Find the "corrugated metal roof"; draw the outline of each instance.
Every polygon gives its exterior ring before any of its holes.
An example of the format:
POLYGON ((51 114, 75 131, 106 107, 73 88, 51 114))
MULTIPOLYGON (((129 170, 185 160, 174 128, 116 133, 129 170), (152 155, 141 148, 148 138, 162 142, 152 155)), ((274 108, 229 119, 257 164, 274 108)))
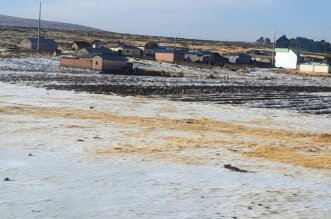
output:
POLYGON ((119 44, 118 47, 125 49, 136 49, 140 50, 138 47, 130 45, 124 44, 119 44))
POLYGON ((90 53, 95 53, 102 54, 106 54, 110 53, 108 54, 113 54, 113 51, 109 49, 105 48, 84 48, 90 53))
POLYGON ((207 51, 203 51, 197 50, 199 51, 185 51, 184 53, 188 55, 193 55, 202 56, 211 55, 214 53, 207 51))
POLYGON ((74 41, 73 44, 76 44, 80 47, 92 47, 92 46, 89 42, 83 41, 74 41))
MULTIPOLYGON (((57 45, 56 41, 53 39, 48 39, 41 37, 40 40, 40 44, 49 45, 57 45)), ((38 38, 28 38, 31 42, 33 44, 37 44, 38 42, 38 38)))
POLYGON ((231 57, 232 56, 246 57, 250 57, 251 59, 251 56, 247 54, 243 53, 231 53, 227 55, 231 57))
POLYGON ((156 49, 155 52, 158 53, 171 53, 180 54, 184 54, 184 51, 179 50, 172 48, 170 49, 156 49))
POLYGON ((112 60, 123 61, 127 61, 129 60, 125 57, 118 55, 114 53, 101 54, 99 53, 89 53, 89 54, 78 57, 81 58, 93 58, 97 56, 98 56, 105 60, 112 60))
POLYGON ((157 49, 175 49, 175 47, 171 46, 164 45, 160 45, 160 47, 159 45, 157 49))

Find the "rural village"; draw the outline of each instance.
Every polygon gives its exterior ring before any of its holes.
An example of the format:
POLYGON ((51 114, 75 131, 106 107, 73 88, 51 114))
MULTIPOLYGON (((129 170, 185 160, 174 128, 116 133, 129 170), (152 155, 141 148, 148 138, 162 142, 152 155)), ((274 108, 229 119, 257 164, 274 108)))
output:
POLYGON ((111 73, 128 73, 133 71, 133 66, 126 57, 144 59, 170 63, 187 65, 192 64, 200 64, 200 66, 211 68, 213 66, 252 66, 266 68, 270 68, 274 67, 283 69, 294 70, 306 73, 318 73, 331 74, 331 65, 328 57, 320 54, 304 53, 287 48, 277 48, 266 50, 251 50, 244 52, 221 54, 212 51, 196 50, 191 50, 176 46, 176 38, 173 46, 159 43, 152 41, 146 43, 144 47, 135 46, 119 42, 105 42, 100 40, 96 40, 89 42, 79 40, 73 41, 69 48, 63 48, 59 49, 58 43, 53 39, 48 39, 41 37, 39 38, 27 38, 22 40, 20 44, 21 49, 29 51, 39 51, 45 53, 51 53, 55 56, 60 56, 60 65, 67 67, 87 69, 111 73))

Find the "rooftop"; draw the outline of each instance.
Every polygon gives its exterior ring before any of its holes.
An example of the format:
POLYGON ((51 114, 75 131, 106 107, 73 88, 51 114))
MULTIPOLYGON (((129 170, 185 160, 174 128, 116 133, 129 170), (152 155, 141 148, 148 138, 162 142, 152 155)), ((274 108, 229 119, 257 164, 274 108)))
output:
POLYGON ((91 47, 91 44, 89 42, 83 41, 74 41, 73 44, 77 44, 78 46, 85 47, 91 47))
MULTIPOLYGON (((40 44, 54 45, 57 44, 55 40, 53 39, 47 39, 43 37, 41 37, 39 43, 40 41, 40 44)), ((33 44, 37 44, 38 42, 38 38, 28 38, 31 42, 33 44)))
POLYGON ((129 60, 125 57, 118 55, 114 53, 101 54, 99 53, 89 53, 89 54, 81 56, 79 57, 82 58, 93 58, 97 56, 98 56, 105 60, 110 60, 123 61, 127 61, 129 60))
POLYGON ((122 44, 122 43, 117 46, 124 49, 140 49, 138 47, 130 45, 124 44, 122 44))
POLYGON ((208 55, 212 55, 214 53, 207 51, 203 51, 197 50, 199 51, 187 51, 183 53, 190 55, 204 56, 208 55))
POLYGON ((173 53, 180 54, 184 54, 184 51, 176 49, 172 47, 173 48, 160 49, 160 48, 155 50, 156 53, 173 53))
POLYGON ((109 50, 111 49, 103 48, 94 48, 90 47, 92 48, 85 48, 89 53, 104 54, 114 54, 113 51, 109 50))
POLYGON ((290 49, 286 48, 276 48, 275 51, 278 52, 283 52, 287 53, 291 50, 290 49))
POLYGON ((251 56, 245 53, 229 53, 228 56, 234 56, 247 57, 251 57, 251 56))

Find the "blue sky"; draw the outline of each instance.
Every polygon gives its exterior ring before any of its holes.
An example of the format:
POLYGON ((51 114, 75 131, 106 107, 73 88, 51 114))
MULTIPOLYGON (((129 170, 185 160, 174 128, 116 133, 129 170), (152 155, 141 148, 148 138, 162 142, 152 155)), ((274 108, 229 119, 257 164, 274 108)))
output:
MULTIPOLYGON (((319 40, 324 39, 331 42, 331 30, 329 22, 331 18, 331 0, 209 0, 92 0, 43 0, 43 19, 48 20, 80 24, 116 32, 171 36, 180 35, 182 37, 234 41, 255 41, 259 36, 272 37, 272 30, 277 30, 278 36, 285 34, 290 37, 302 36, 319 40)), ((34 0, 0 0, 0 14, 31 18, 36 18, 38 1, 34 0)))

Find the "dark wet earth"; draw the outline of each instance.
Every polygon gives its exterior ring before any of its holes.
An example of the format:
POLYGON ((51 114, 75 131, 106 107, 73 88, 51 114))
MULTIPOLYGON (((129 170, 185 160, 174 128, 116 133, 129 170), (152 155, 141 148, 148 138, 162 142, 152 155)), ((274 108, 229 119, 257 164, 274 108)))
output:
POLYGON ((222 104, 243 105, 248 107, 293 110, 299 112, 323 115, 331 115, 331 78, 325 78, 275 74, 262 70, 258 73, 256 69, 250 73, 244 74, 233 72, 223 72, 220 69, 220 74, 229 74, 231 79, 221 77, 217 79, 209 79, 205 77, 184 77, 180 78, 145 76, 103 75, 88 71, 59 68, 54 62, 46 62, 37 67, 30 63, 34 60, 30 60, 26 63, 31 64, 31 68, 21 68, 16 60, 8 60, 17 64, 7 66, 0 62, 0 81, 10 83, 29 85, 49 89, 67 90, 81 92, 86 92, 98 94, 113 94, 127 96, 137 96, 160 97, 176 101, 188 101, 211 102, 217 104, 222 104))

